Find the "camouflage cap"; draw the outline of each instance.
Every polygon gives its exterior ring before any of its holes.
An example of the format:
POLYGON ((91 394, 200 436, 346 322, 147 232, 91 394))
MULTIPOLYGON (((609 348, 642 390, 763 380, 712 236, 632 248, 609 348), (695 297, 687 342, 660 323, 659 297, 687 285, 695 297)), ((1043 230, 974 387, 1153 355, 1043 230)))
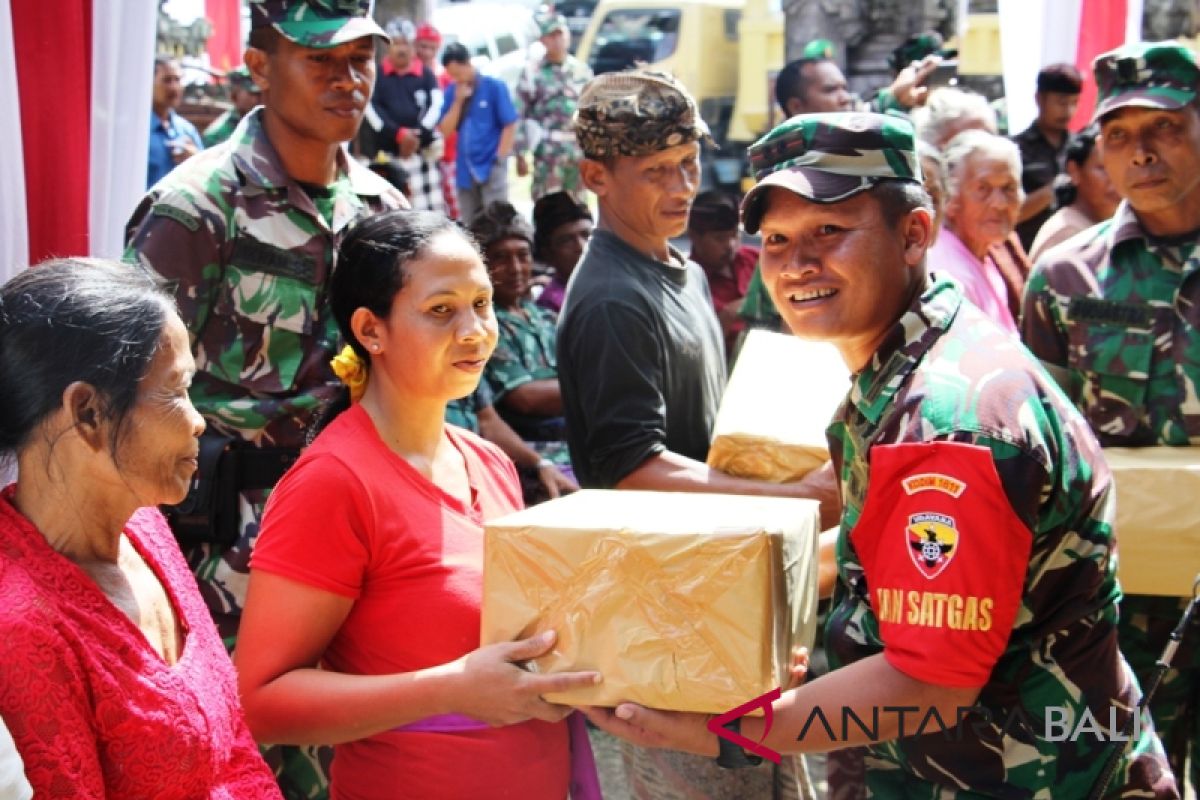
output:
POLYGON ((249 70, 243 65, 226 72, 225 77, 231 88, 238 88, 255 94, 260 93, 260 87, 255 83, 249 70))
POLYGON ((567 21, 565 15, 545 9, 535 15, 535 22, 540 36, 546 36, 558 30, 569 30, 567 21))
POLYGON ((585 156, 594 160, 616 156, 641 156, 697 140, 712 142, 708 126, 699 115, 695 101, 685 87, 670 74, 640 68, 599 75, 586 85, 579 99, 574 117, 576 137, 585 156))
POLYGON ((333 47, 368 36, 375 36, 387 41, 389 37, 372 18, 373 0, 250 0, 252 30, 271 26, 288 40, 305 47, 323 49, 333 47))
POLYGON ((742 205, 743 224, 747 233, 757 232, 761 219, 765 195, 771 186, 783 188, 814 202, 833 203, 845 200, 887 179, 921 183, 921 172, 916 150, 914 128, 908 120, 897 116, 866 113, 838 112, 798 115, 782 123, 749 148, 748 155, 757 183, 744 198, 742 205))
POLYGON ((1130 106, 1175 110, 1181 109, 1195 100, 1200 76, 1195 57, 1189 48, 1174 42, 1139 42, 1121 47, 1097 57, 1092 64, 1098 86, 1097 105, 1091 121, 1098 121, 1105 115, 1117 109, 1130 106))

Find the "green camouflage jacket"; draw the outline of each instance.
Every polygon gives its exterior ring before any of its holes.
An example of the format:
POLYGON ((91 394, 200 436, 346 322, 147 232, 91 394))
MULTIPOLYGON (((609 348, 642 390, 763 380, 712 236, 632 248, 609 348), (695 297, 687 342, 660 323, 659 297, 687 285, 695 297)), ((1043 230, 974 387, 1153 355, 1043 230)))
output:
POLYGON ((533 160, 531 197, 536 198, 558 191, 565 191, 580 200, 586 193, 579 171, 579 163, 583 156, 573 132, 573 117, 582 88, 592 77, 591 68, 570 54, 563 64, 556 65, 544 60, 530 63, 521 75, 515 94, 515 107, 521 120, 516 129, 515 152, 523 154, 532 151, 533 160))
POLYGON ((1047 253, 1031 273, 1024 293, 1021 327, 1023 341, 1067 391, 1105 446, 1200 445, 1200 255, 1194 240, 1169 243, 1153 241, 1144 233, 1128 203, 1122 203, 1114 216, 1047 253))
POLYGON ((210 123, 201 134, 205 148, 211 148, 229 139, 238 126, 241 118, 235 109, 229 109, 210 123))
MULTIPOLYGON (((1110 475, 1085 422, 1019 343, 965 302, 950 282, 933 280, 859 374, 829 429, 830 448, 839 471, 844 510, 837 551, 838 579, 825 637, 833 668, 882 652, 891 665, 919 680, 946 686, 983 686, 973 708, 947 735, 936 723, 910 715, 904 737, 867 748, 867 790, 872 797, 939 798, 1083 798, 1101 770, 1107 744, 1088 732, 1071 735, 1088 710, 1107 729, 1111 715, 1122 725, 1138 695, 1116 644, 1117 587, 1111 526, 1114 512, 1110 475), (1072 722, 1062 731, 1047 727, 1057 712, 1072 722)), ((1113 784, 1122 794, 1145 789, 1144 797, 1167 797, 1174 787, 1147 714, 1144 725, 1113 784)))
POLYGON ((553 313, 527 300, 520 303, 523 315, 504 309, 496 308, 496 314, 499 331, 497 346, 485 369, 485 377, 497 402, 501 402, 508 392, 530 381, 557 378, 557 367, 555 347, 555 330, 556 318, 553 313))
POLYGON ((314 412, 339 386, 328 363, 338 347, 339 336, 326 293, 336 245, 353 221, 381 210, 408 207, 402 195, 381 178, 339 153, 339 178, 324 192, 311 189, 312 195, 288 177, 261 126, 261 109, 245 117, 229 140, 186 161, 144 197, 128 224, 126 259, 142 265, 168 281, 191 337, 198 370, 192 388, 192 400, 211 425, 258 445, 300 447, 314 412))
POLYGON ((497 410, 509 425, 540 454, 560 465, 570 465, 569 454, 565 445, 565 420, 561 415, 550 417, 521 414, 508 407, 504 401, 508 393, 522 385, 534 380, 557 380, 556 335, 556 314, 525 299, 521 304, 523 315, 504 309, 496 309, 499 336, 497 346, 485 369, 485 380, 492 393, 497 410))
POLYGON ((532 122, 542 135, 541 141, 547 141, 544 134, 555 131, 569 133, 573 131, 573 118, 579 97, 585 85, 592 77, 591 69, 576 57, 568 55, 562 64, 554 64, 544 59, 529 64, 520 77, 515 94, 517 112, 524 122, 518 126, 515 142, 516 152, 522 153, 533 149, 531 138, 528 123, 532 122))
MULTIPOLYGON (((1167 242, 1155 241, 1143 231, 1128 203, 1122 203, 1114 216, 1049 251, 1032 272, 1023 297, 1021 328, 1023 341, 1066 390, 1104 446, 1200 445, 1200 253, 1195 237, 1167 242)), ((1184 754, 1191 746, 1193 781, 1200 780, 1200 740, 1197 736, 1197 685, 1200 681, 1200 618, 1194 618, 1151 704, 1156 726, 1181 774, 1184 754)), ((1187 598, 1128 596, 1121 602, 1120 646, 1143 682, 1156 672, 1156 662, 1187 603, 1187 598)))

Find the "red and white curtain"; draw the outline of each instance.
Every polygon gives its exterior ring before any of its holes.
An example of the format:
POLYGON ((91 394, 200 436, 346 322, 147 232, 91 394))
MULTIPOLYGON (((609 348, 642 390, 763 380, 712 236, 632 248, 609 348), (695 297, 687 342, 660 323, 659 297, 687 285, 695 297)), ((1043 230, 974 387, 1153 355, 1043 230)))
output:
POLYGON ((52 256, 85 255, 117 257, 122 249, 123 226, 145 189, 157 3, 141 0, 0 0, 0 141, 5 145, 0 164, 0 283, 27 266, 52 256))
POLYGON ((1140 40, 1143 0, 999 0, 1001 43, 1009 131, 1015 134, 1027 128, 1036 117, 1036 73, 1047 64, 1065 62, 1075 64, 1084 76, 1084 85, 1077 113, 1071 124, 1071 130, 1079 130, 1088 123, 1095 105, 1096 87, 1091 71, 1092 60, 1098 55, 1122 44, 1140 40))

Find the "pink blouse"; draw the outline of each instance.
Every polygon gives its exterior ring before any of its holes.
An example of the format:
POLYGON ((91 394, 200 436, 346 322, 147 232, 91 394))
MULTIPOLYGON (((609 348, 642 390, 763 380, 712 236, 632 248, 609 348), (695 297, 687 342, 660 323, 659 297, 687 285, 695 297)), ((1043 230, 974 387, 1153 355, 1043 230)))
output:
POLYGON ((959 286, 965 298, 982 310, 989 318, 1011 333, 1017 334, 1017 326, 1008 305, 1006 285, 999 271, 990 261, 980 261, 952 231, 943 227, 936 241, 927 254, 927 267, 930 272, 951 277, 959 286))
POLYGON ((37 798, 151 798, 170 800, 282 798, 245 724, 237 694, 234 670, 187 566, 163 517, 156 509, 140 508, 127 522, 124 533, 159 578, 187 635, 177 664, 167 665, 129 618, 116 607, 85 572, 50 547, 43 536, 11 504, 14 486, 0 492, 0 715, 9 726, 37 798))

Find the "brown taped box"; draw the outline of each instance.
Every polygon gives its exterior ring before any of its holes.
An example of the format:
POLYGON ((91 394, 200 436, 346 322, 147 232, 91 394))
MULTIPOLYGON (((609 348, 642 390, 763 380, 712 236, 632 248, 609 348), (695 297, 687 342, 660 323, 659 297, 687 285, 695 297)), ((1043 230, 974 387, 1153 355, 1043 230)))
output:
POLYGON ((1200 506, 1195 501, 1200 495, 1200 447, 1149 447, 1145 448, 1105 448, 1104 453, 1115 481, 1117 502, 1115 529, 1118 548, 1118 578, 1125 595, 1191 596, 1193 583, 1200 568, 1200 506))
POLYGON ((598 686, 546 695, 547 700, 561 704, 613 706, 624 700, 662 709, 715 713, 740 705, 785 683, 793 645, 812 646, 816 622, 818 503, 808 500, 703 494, 584 490, 487 523, 485 536, 481 641, 485 644, 515 640, 553 628, 558 634, 553 650, 530 665, 542 673, 597 669, 604 677, 598 686))
POLYGON ((849 372, 836 349, 830 343, 808 341, 792 336, 754 329, 747 334, 720 405, 707 462, 709 466, 735 476, 780 483, 798 480, 830 458, 825 435, 827 426, 850 387, 849 372))

